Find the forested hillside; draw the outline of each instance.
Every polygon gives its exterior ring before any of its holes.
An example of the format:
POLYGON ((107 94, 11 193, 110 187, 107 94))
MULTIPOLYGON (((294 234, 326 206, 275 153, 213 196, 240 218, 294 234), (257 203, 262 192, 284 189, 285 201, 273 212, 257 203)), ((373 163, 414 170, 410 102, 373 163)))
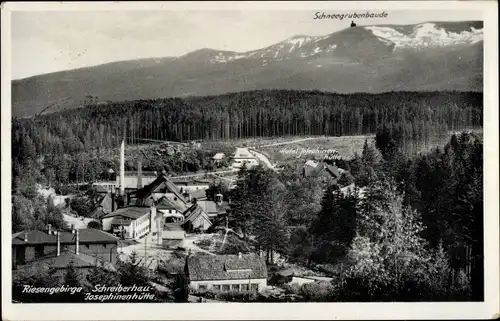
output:
MULTIPOLYGON (((245 92, 220 96, 197 97, 184 99, 173 98, 119 102, 106 106, 92 106, 45 115, 32 119, 14 119, 12 129, 13 177, 17 176, 21 169, 36 161, 47 176, 56 176, 58 181, 70 182, 86 176, 85 169, 113 167, 111 160, 102 157, 99 151, 118 147, 123 136, 128 144, 144 143, 141 139, 178 141, 197 140, 223 140, 248 137, 302 135, 326 135, 335 136, 369 134, 383 128, 389 128, 400 136, 404 148, 416 150, 414 142, 425 144, 434 138, 447 135, 448 131, 482 126, 482 93, 442 92, 421 93, 405 92, 395 92, 380 94, 351 94, 347 95, 312 91, 284 91, 274 90, 245 92)), ((175 168, 203 169, 204 160, 195 161, 187 160, 191 165, 175 164, 175 168)), ((162 170, 160 163, 151 165, 147 170, 162 170)), ((90 174, 96 179, 102 172, 90 174)))

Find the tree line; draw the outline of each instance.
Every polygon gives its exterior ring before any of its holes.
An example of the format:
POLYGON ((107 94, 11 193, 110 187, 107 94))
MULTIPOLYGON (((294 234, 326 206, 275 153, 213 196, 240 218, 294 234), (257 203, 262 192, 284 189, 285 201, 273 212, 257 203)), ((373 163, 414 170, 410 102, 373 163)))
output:
POLYGON ((228 223, 229 227, 240 233, 244 241, 256 250, 266 250, 268 263, 274 263, 273 252, 292 261, 306 265, 322 264, 329 267, 328 272, 335 277, 335 293, 329 293, 328 298, 334 300, 389 301, 395 299, 409 301, 442 300, 483 300, 483 181, 483 144, 481 135, 467 132, 452 136, 446 145, 416 156, 408 156, 401 151, 402 142, 397 134, 386 129, 378 132, 373 143, 366 141, 362 153, 341 165, 351 173, 356 186, 348 191, 340 189, 350 182, 324 186, 318 181, 300 177, 299 173, 277 174, 260 166, 241 171, 236 188, 231 191, 214 185, 211 190, 230 194, 231 200, 228 223))

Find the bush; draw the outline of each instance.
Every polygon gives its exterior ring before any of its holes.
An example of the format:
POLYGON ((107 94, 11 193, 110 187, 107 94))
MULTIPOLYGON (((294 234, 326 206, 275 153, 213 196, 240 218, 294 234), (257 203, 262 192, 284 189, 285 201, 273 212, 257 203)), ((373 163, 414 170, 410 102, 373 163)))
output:
POLYGON ((92 229, 102 229, 102 224, 100 222, 96 221, 91 221, 87 224, 87 228, 92 229))
POLYGON ((331 283, 327 282, 315 282, 313 283, 309 283, 303 284, 300 288, 299 294, 303 296, 306 301, 317 301, 315 302, 324 301, 331 301, 334 295, 334 287, 331 283))

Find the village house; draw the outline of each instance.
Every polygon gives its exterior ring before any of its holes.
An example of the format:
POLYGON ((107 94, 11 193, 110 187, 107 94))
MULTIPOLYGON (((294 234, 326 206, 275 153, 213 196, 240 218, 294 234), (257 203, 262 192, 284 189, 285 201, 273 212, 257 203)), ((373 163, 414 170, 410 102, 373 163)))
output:
POLYGON ((207 215, 210 219, 212 219, 220 215, 222 215, 226 214, 230 207, 230 203, 228 202, 224 202, 222 199, 222 195, 217 193, 216 197, 216 201, 202 200, 197 201, 197 203, 207 215))
POLYGON ((232 162, 231 166, 234 168, 242 168, 245 163, 248 168, 258 165, 259 163, 258 159, 246 148, 237 148, 235 153, 231 158, 232 162))
POLYGON ((184 212, 187 207, 188 202, 185 197, 177 187, 166 175, 162 174, 163 175, 158 176, 155 180, 148 185, 140 189, 131 192, 127 194, 127 205, 144 206, 150 206, 163 197, 165 197, 177 203, 182 209, 184 212))
POLYGON ((164 196, 156 202, 155 206, 158 212, 161 213, 166 222, 180 222, 184 221, 184 217, 183 213, 185 210, 185 206, 182 206, 182 204, 164 196))
POLYGON ((114 191, 110 193, 107 193, 101 196, 101 197, 88 216, 94 219, 99 219, 103 217, 103 216, 112 212, 117 208, 114 191))
POLYGON ((212 226, 211 220, 208 216, 199 205, 195 203, 190 207, 183 213, 184 217, 184 221, 182 225, 187 231, 195 231, 193 230, 205 231, 212 226))
POLYGON ((222 162, 223 159, 224 161, 225 155, 226 154, 218 152, 220 153, 216 153, 212 158, 217 165, 219 163, 222 162))
POLYGON ((324 162, 317 162, 312 160, 308 160, 304 165, 302 171, 302 176, 305 178, 314 178, 318 179, 323 182, 327 183, 331 183, 336 184, 341 175, 342 170, 337 167, 333 165, 330 165, 324 162))
POLYGON ((264 259, 255 253, 243 254, 239 253, 238 255, 198 255, 188 256, 186 260, 185 273, 189 278, 191 287, 196 290, 208 290, 225 292, 232 291, 237 291, 241 292, 248 291, 262 291, 267 285, 267 279, 268 275, 266 265, 264 259))
POLYGON ((116 261, 116 257, 118 242, 118 238, 110 234, 100 230, 94 229, 77 229, 70 232, 66 231, 58 231, 52 230, 50 224, 46 231, 33 230, 27 231, 23 231, 13 234, 12 241, 12 261, 14 267, 36 261, 46 256, 55 255, 68 251, 80 254, 86 254, 92 257, 114 264, 116 261))
POLYGON ((177 186, 181 193, 187 192, 188 193, 198 190, 205 190, 209 188, 210 184, 210 182, 206 180, 176 180, 172 182, 177 186))
POLYGON ((125 239, 138 239, 148 234, 151 230, 152 221, 156 215, 156 208, 152 207, 137 207, 134 206, 130 207, 124 207, 105 215, 101 219, 103 231, 108 231, 125 239))
POLYGON ((185 232, 183 228, 178 224, 166 223, 163 227, 163 231, 161 232, 162 246, 167 249, 175 249, 180 246, 182 246, 185 238, 185 232))

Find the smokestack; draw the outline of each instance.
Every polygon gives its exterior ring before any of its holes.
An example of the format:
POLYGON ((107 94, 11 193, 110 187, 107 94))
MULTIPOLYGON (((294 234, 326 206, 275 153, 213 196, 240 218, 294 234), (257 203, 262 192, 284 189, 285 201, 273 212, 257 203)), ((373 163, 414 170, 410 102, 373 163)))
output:
POLYGON ((120 154, 120 195, 123 196, 124 194, 124 180, 125 174, 124 176, 125 166, 125 162, 124 158, 125 150, 125 144, 123 139, 121 143, 120 154))
POLYGON ((137 162, 137 189, 143 188, 142 187, 142 162, 143 161, 139 160, 137 162))
POLYGON ((48 224, 48 234, 50 235, 52 232, 51 228, 51 224, 48 224))
POLYGON ((59 231, 55 231, 55 232, 57 236, 57 256, 60 256, 60 233, 59 231))
POLYGON ((76 236, 75 252, 76 255, 80 254, 79 253, 79 232, 78 228, 75 232, 76 236))

